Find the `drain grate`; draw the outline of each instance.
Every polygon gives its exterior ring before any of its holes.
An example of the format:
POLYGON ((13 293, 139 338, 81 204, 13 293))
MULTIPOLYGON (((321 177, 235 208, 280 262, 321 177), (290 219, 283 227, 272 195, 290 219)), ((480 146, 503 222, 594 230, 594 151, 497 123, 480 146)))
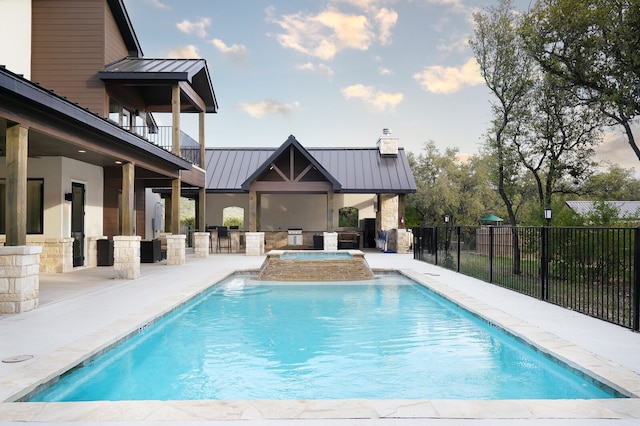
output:
POLYGON ((33 358, 33 355, 16 355, 18 356, 13 356, 2 360, 3 363, 16 363, 25 361, 33 358))

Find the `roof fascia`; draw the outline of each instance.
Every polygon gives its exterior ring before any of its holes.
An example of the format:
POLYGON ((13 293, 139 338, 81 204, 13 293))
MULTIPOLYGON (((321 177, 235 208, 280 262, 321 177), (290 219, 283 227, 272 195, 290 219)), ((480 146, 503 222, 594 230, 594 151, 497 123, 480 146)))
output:
POLYGON ((45 108, 66 119, 82 123, 92 131, 101 133, 109 137, 127 144, 134 148, 147 152, 184 170, 192 170, 192 165, 187 161, 125 130, 53 93, 5 69, 0 68, 0 89, 21 97, 23 105, 28 106, 33 105, 45 108))

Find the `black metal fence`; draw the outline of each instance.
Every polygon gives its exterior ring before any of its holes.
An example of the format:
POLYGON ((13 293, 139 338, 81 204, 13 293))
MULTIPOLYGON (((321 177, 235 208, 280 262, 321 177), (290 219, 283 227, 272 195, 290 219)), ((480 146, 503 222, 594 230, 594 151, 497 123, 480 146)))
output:
POLYGON ((418 227, 414 229, 414 258, 437 265, 610 322, 638 331, 640 327, 640 228, 533 227, 483 226, 418 227))

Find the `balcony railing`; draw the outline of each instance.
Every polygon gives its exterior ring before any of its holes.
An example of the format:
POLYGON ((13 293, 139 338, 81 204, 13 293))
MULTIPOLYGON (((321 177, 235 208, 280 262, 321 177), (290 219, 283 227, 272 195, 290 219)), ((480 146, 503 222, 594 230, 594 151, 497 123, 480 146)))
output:
MULTIPOLYGON (((172 152, 172 126, 157 126, 151 132, 147 126, 132 126, 130 131, 146 139, 155 145, 169 152, 172 152)), ((201 158, 200 151, 200 144, 191 137, 182 131, 180 131, 180 157, 199 167, 201 158)))

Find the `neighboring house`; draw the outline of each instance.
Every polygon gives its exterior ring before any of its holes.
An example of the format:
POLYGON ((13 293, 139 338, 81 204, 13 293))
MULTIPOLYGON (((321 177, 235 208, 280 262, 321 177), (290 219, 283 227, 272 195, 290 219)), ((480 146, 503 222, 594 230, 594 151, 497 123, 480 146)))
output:
MULTIPOLYGON (((0 162, 0 234, 4 234, 7 247, 41 247, 40 272, 65 272, 76 266, 91 265, 92 243, 97 238, 132 236, 138 240, 154 238, 159 224, 152 229, 146 198, 147 188, 171 188, 164 213, 167 220, 164 230, 179 233, 179 196, 187 194, 201 201, 205 196, 204 131, 195 140, 180 132, 180 114, 197 113, 203 129, 205 114, 217 112, 217 104, 206 61, 199 59, 145 59, 122 0, 5 0, 0 3, 3 19, 0 36, 9 47, 0 50, 0 133, 0 153, 6 160, 0 162), (159 127, 153 117, 154 112, 171 113, 172 126, 159 127)), ((198 225, 204 229, 204 202, 198 202, 198 225)))
POLYGON ((375 247, 374 240, 379 232, 402 228, 406 194, 416 192, 416 184, 404 151, 397 146, 398 140, 386 130, 378 141, 378 147, 366 148, 304 148, 292 135, 278 148, 206 148, 207 190, 206 223, 210 226, 223 225, 225 209, 243 210, 244 231, 265 233, 266 249, 275 249, 293 245, 287 235, 290 229, 302 230, 303 239, 296 244, 307 248, 313 246, 313 236, 321 236, 324 232, 357 233, 361 236, 361 247, 375 247), (338 217, 342 208, 357 209, 358 225, 349 227, 340 227, 338 217))
MULTIPOLYGON (((618 219, 623 220, 640 221, 640 201, 604 201, 607 206, 615 208, 618 213, 618 219)), ((592 201, 566 201, 567 206, 573 210, 577 214, 584 216, 591 214, 599 203, 592 201)))

